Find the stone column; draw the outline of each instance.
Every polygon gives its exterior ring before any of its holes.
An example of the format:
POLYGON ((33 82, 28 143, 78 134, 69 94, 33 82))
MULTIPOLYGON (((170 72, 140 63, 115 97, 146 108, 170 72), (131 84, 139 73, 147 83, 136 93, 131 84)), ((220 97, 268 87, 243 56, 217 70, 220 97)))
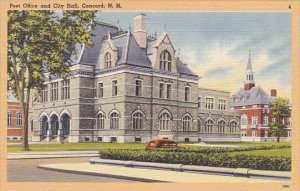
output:
POLYGON ((43 136, 43 122, 39 120, 39 125, 38 123, 39 127, 38 125, 39 129, 39 133, 40 141, 42 141, 44 137, 43 136))
POLYGON ((64 139, 63 131, 62 126, 62 122, 63 121, 59 120, 59 127, 57 137, 57 142, 59 143, 63 143, 64 139))
POLYGON ((51 142, 52 138, 53 134, 52 136, 52 126, 49 120, 48 123, 48 129, 46 139, 47 142, 51 142))

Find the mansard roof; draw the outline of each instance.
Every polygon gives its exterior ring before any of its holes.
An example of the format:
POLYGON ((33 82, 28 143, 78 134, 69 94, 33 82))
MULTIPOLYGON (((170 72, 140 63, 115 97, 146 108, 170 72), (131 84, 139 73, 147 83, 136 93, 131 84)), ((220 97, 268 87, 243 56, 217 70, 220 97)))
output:
MULTIPOLYGON (((112 25, 96 22, 91 29, 93 34, 92 38, 93 42, 93 46, 77 46, 77 54, 71 56, 71 65, 79 63, 81 64, 95 66, 95 69, 99 69, 99 57, 104 43, 110 38, 112 43, 116 47, 118 52, 118 56, 116 65, 124 65, 122 64, 144 67, 148 68, 152 68, 152 64, 149 58, 153 53, 153 48, 161 43, 165 38, 169 38, 167 33, 163 33, 158 39, 153 37, 151 39, 147 38, 147 45, 146 49, 140 47, 131 32, 124 31, 119 27, 112 25), (108 33, 111 33, 110 37, 107 36, 108 33)), ((176 60, 177 72, 181 74, 197 76, 194 72, 189 69, 179 58, 175 58, 176 60)))
POLYGON ((179 59, 181 58, 176 58, 176 62, 177 72, 181 74, 190 75, 198 76, 196 75, 198 74, 196 74, 191 70, 189 70, 191 69, 187 67, 187 64, 185 64, 179 59))
POLYGON ((77 51, 80 55, 80 51, 83 51, 82 54, 80 61, 81 64, 91 65, 95 65, 97 62, 101 51, 102 43, 103 45, 104 38, 109 32, 114 33, 118 31, 118 27, 113 25, 108 25, 110 24, 96 22, 92 27, 92 34, 93 45, 91 46, 86 46, 85 45, 84 50, 77 51))
POLYGON ((249 90, 245 90, 242 88, 236 93, 232 96, 233 100, 232 105, 233 107, 238 106, 257 105, 268 105, 274 101, 276 97, 272 97, 267 94, 262 88, 258 86, 259 87, 254 87, 249 90))

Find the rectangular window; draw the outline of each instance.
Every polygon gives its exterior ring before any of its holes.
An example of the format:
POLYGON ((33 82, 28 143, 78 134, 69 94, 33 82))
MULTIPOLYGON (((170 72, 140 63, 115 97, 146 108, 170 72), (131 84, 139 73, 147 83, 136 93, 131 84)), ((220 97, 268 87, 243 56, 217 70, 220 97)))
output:
POLYGON ((218 108, 220 110, 226 110, 226 99, 219 99, 218 108))
POLYGON ((167 99, 171 99, 172 85, 171 84, 167 84, 167 99))
POLYGON ((199 97, 198 98, 198 108, 201 108, 201 99, 203 98, 199 97))
POLYGON ((263 125, 268 125, 268 116, 264 116, 263 119, 263 125))
POLYGON ((43 87, 41 91, 41 103, 48 102, 48 86, 47 85, 43 86, 43 87))
POLYGON ((58 82, 55 82, 51 83, 51 101, 57 101, 58 99, 58 82))
POLYGON ((254 116, 252 118, 252 125, 257 125, 257 118, 258 117, 254 116))
POLYGON ((161 83, 159 85, 159 98, 164 98, 164 85, 165 84, 161 83))
POLYGON ((113 80, 115 81, 112 81, 112 96, 116 96, 117 94, 117 80, 113 80))
POLYGON ((241 124, 244 125, 248 125, 248 120, 246 116, 242 116, 244 117, 241 117, 241 124))
POLYGON ((140 80, 136 80, 135 83, 135 88, 136 86, 135 91, 136 92, 135 95, 138 96, 142 96, 142 81, 140 80))
POLYGON ((103 83, 98 83, 98 98, 103 98, 104 91, 103 88, 103 83))
POLYGON ((189 101, 190 97, 190 87, 185 87, 185 101, 189 101))
POLYGON ((214 107, 214 98, 206 98, 206 109, 213 109, 214 107))
POLYGON ((61 96, 62 100, 66 99, 70 99, 70 82, 69 80, 65 80, 61 82, 62 86, 61 91, 62 89, 61 93, 61 96))

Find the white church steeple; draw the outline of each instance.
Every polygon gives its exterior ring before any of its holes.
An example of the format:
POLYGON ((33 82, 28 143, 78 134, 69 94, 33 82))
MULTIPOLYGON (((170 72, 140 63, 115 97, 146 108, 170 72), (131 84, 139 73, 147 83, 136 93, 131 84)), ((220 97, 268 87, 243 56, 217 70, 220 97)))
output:
POLYGON ((255 86, 254 78, 251 60, 251 54, 249 49, 249 54, 247 66, 246 71, 245 75, 246 73, 246 79, 244 83, 244 88, 245 90, 249 90, 253 87, 255 86))

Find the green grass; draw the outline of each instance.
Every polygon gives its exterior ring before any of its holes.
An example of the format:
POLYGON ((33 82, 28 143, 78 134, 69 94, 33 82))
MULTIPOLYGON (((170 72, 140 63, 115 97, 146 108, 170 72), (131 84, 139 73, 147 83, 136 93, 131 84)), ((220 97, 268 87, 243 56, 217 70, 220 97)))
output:
POLYGON ((279 157, 290 158, 291 156, 291 148, 285 148, 283 149, 278 149, 262 150, 258 150, 246 151, 230 152, 230 155, 245 154, 245 155, 258 156, 264 156, 279 157))
POLYGON ((21 140, 7 140, 7 143, 21 143, 21 140))
MULTIPOLYGON (((81 151, 94 150, 98 151, 104 149, 144 149, 146 145, 147 144, 134 144, 114 143, 65 143, 63 144, 31 144, 30 147, 30 151, 35 152, 59 151, 81 151)), ((23 152, 21 146, 22 145, 8 145, 7 148, 7 152, 10 153, 16 153, 23 152)))
POLYGON ((206 144, 224 145, 241 146, 256 146, 273 145, 291 145, 291 143, 289 142, 206 142, 206 144))

